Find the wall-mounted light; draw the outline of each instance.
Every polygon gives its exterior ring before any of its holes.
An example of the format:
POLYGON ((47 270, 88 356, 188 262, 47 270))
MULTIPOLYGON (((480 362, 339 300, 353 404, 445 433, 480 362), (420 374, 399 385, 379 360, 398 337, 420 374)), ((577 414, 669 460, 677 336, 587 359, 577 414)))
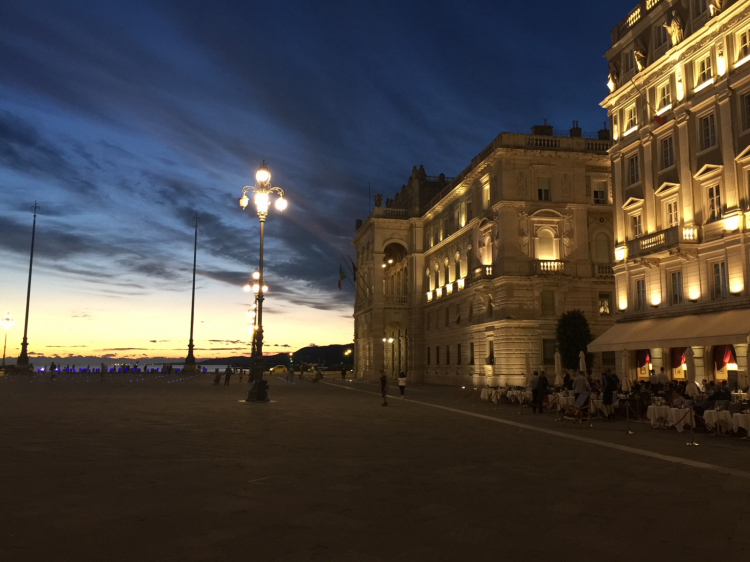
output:
POLYGON ((738 230, 740 225, 740 217, 737 213, 736 215, 726 217, 724 221, 725 231, 732 232, 738 230))
POLYGON ((743 291, 744 287, 743 283, 735 283, 730 287, 730 291, 733 296, 740 296, 743 291))
POLYGON ((427 294, 427 301, 430 302, 433 300, 433 293, 432 291, 428 291, 427 294))
POLYGON ((699 300, 700 296, 700 291, 697 289, 690 289, 688 300, 691 302, 696 302, 699 300))
POLYGON ((619 303, 618 307, 620 311, 625 311, 627 308, 627 298, 625 297, 621 297, 619 301, 619 303))
POLYGON ((652 295, 651 304, 652 308, 657 308, 661 303, 661 296, 656 294, 652 295))
POLYGON ((726 367, 728 371, 737 371, 738 369, 738 365, 735 363, 727 363, 726 367))
POLYGON ((717 56, 717 74, 722 77, 726 72, 727 68, 726 59, 724 55, 723 49, 719 49, 717 56))
POLYGON ((625 245, 618 245, 620 246, 616 246, 614 251, 615 255, 615 260, 618 261, 623 261, 627 256, 627 246, 625 245))
POLYGON ((678 101, 682 101, 685 96, 685 89, 684 87, 682 71, 679 68, 676 72, 676 96, 678 101))

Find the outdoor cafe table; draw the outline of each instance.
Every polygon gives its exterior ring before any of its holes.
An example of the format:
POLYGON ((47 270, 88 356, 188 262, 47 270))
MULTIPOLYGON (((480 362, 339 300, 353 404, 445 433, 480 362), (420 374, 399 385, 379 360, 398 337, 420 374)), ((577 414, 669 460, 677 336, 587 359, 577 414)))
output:
POLYGON ((745 429, 748 435, 750 435, 750 414, 745 414, 737 413, 732 416, 732 426, 735 433, 741 428, 745 429))
POLYGON ((670 410, 667 419, 667 425, 670 427, 674 427, 678 432, 682 432, 685 426, 691 426, 695 427, 695 422, 694 415, 691 416, 691 412, 692 408, 670 408, 670 410))
POLYGON ((532 391, 528 390, 508 390, 506 394, 507 398, 512 402, 522 403, 525 402, 531 402, 533 395, 532 391))
POLYGON ((648 406, 647 413, 647 417, 653 427, 658 426, 660 421, 663 423, 668 420, 669 414, 671 408, 668 406, 658 406, 652 405, 648 406))
POLYGON ((732 392, 731 394, 732 398, 732 402, 737 402, 747 400, 747 393, 743 392, 732 392))
POLYGON ((561 393, 556 393, 551 396, 548 403, 550 410, 554 405, 558 411, 559 411, 575 404, 575 396, 571 393, 566 396, 565 393, 559 392, 561 393))
POLYGON ((728 410, 706 410, 704 413, 704 418, 706 425, 710 430, 717 426, 720 430, 732 428, 733 426, 733 421, 732 416, 728 410))

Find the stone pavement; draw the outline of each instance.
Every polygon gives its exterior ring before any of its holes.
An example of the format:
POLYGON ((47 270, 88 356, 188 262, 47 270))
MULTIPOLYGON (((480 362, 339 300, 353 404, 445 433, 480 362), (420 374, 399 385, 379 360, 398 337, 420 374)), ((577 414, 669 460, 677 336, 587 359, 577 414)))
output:
POLYGON ((625 436, 623 423, 596 422, 593 428, 564 426, 551 416, 519 415, 517 407, 480 403, 475 395, 442 387, 408 387, 406 400, 391 398, 389 407, 382 407, 374 385, 328 379, 322 383, 271 381, 271 404, 242 404, 248 385, 212 386, 210 374, 186 378, 110 376, 104 383, 89 375, 58 376, 58 380, 0 377, 0 561, 202 561, 227 560, 300 561, 494 561, 506 557, 518 560, 697 560, 738 558, 750 552, 750 443, 696 434, 701 447, 685 447, 686 434, 634 425, 635 436, 625 436))

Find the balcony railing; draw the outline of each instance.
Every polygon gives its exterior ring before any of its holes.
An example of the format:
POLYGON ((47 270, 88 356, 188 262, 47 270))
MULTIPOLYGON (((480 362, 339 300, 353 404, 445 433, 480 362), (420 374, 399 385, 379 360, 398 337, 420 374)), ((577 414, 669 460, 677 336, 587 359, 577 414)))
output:
POLYGON ((493 265, 486 265, 476 268, 473 273, 473 278, 475 281, 485 279, 491 279, 494 277, 493 272, 493 265))
POLYGON ((647 12, 653 9, 662 0, 641 0, 638 5, 629 13, 627 17, 618 24, 611 32, 613 46, 620 39, 645 16, 647 12))
POLYGON ((610 277, 614 276, 613 267, 612 265, 596 264, 594 267, 595 277, 610 277))
POLYGON ((628 249, 628 257, 635 257, 662 251, 675 247, 682 243, 693 244, 699 242, 698 230, 694 227, 684 227, 674 226, 661 231, 632 240, 627 241, 628 249))
POLYGON ((537 275, 561 274, 565 274, 565 262, 561 260, 535 260, 535 270, 537 275))
POLYGON ((385 306, 394 307, 408 307, 408 296, 390 295, 386 295, 385 298, 385 306))

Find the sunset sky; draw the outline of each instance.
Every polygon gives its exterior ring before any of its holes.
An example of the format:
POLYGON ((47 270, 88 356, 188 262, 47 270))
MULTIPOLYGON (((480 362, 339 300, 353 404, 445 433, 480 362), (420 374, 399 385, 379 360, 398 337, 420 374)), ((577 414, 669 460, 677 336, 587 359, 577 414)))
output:
POLYGON ((18 355, 22 338, 33 202, 39 203, 28 349, 38 355, 184 356, 188 340, 194 211, 200 214, 195 334, 197 359, 250 353, 246 312, 250 303, 242 287, 257 264, 258 222, 254 214, 240 211, 237 200, 263 158, 269 162, 274 182, 286 190, 290 208, 270 214, 266 232, 266 277, 270 289, 264 311, 267 352, 352 341, 353 288, 336 289, 341 254, 350 255, 355 220, 369 214, 368 187, 391 198, 410 175, 412 166, 423 164, 429 174, 455 175, 501 131, 527 132, 546 117, 557 129, 569 129, 575 118, 587 132, 599 129, 607 116, 597 105, 606 93, 606 52, 611 30, 636 4, 635 0, 564 2, 282 2, 165 0, 98 2, 7 0, 0 11, 0 315, 10 312, 17 322, 8 339, 8 356, 18 355))

